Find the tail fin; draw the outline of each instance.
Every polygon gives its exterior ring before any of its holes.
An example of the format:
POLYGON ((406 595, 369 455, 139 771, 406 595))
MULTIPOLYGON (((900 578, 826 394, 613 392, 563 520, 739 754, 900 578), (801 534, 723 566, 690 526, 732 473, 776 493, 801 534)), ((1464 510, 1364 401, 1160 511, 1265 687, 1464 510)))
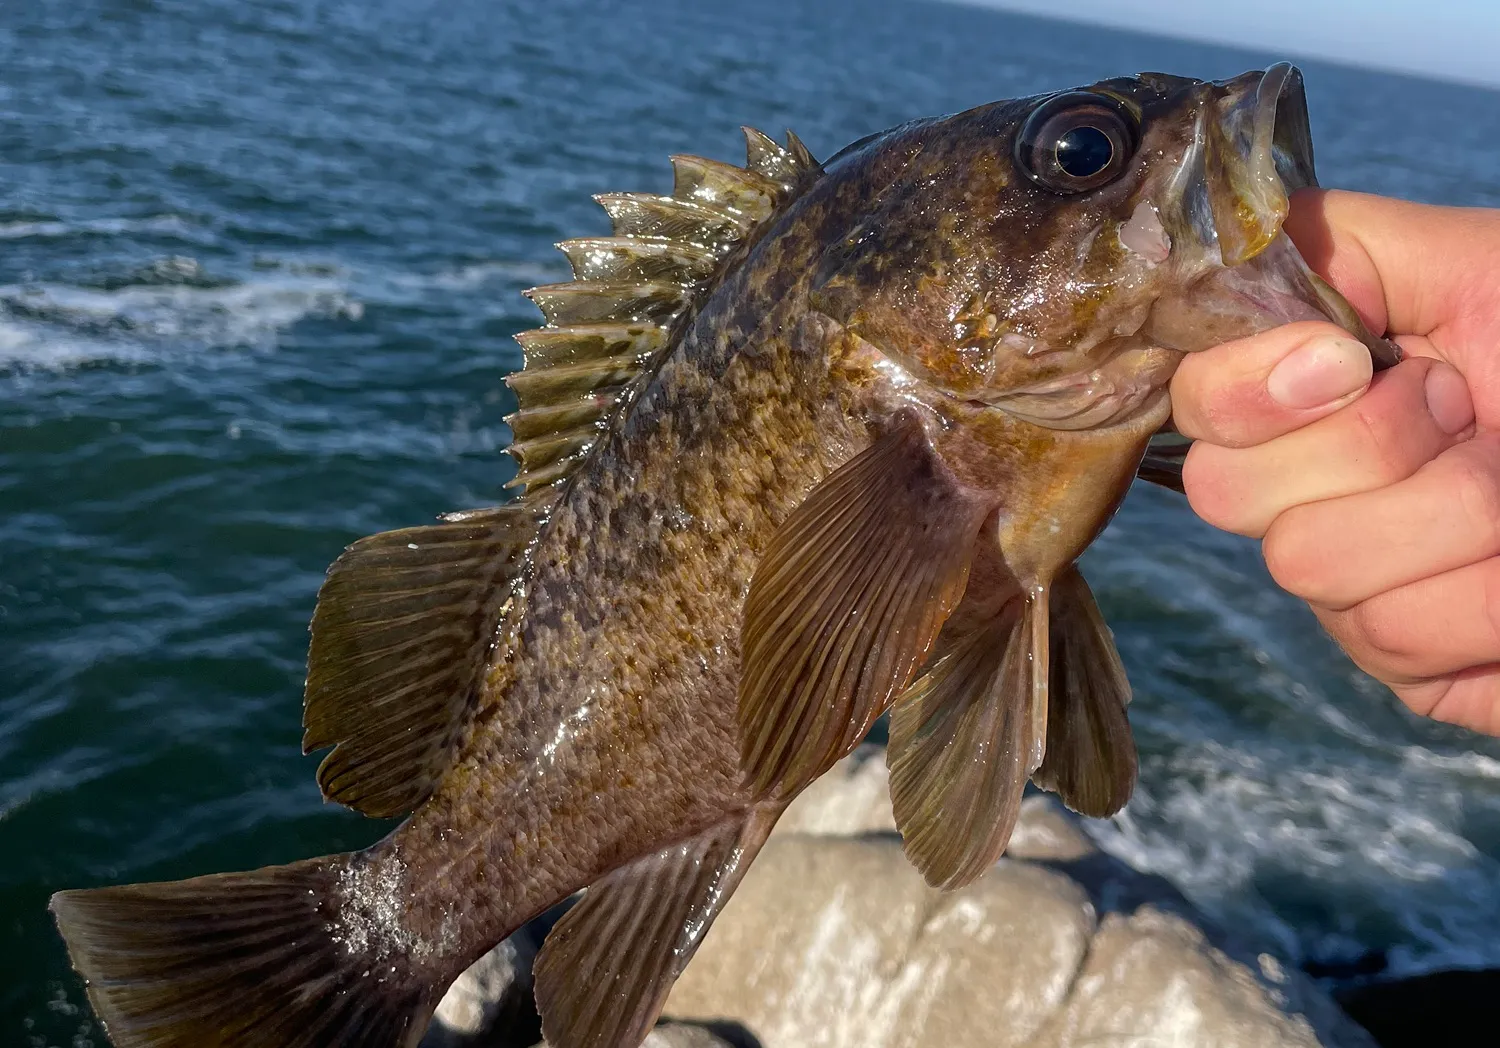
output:
POLYGON ((438 1000, 433 987, 416 982, 402 957, 389 957, 377 964, 371 955, 349 949, 336 938, 335 889, 340 870, 348 870, 349 855, 335 855, 251 872, 209 875, 182 881, 59 892, 50 905, 77 971, 84 977, 94 1009, 116 1048, 405 1048, 416 1045, 438 1000))

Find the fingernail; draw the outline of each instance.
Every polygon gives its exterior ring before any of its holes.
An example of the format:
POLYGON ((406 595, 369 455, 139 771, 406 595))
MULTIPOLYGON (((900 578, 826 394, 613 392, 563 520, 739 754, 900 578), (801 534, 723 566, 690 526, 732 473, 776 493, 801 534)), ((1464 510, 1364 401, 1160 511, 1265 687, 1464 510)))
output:
POLYGON ((1461 374, 1449 365, 1438 363, 1429 369, 1424 381, 1424 390, 1429 412, 1440 429, 1448 435, 1455 435, 1467 429, 1475 420, 1475 413, 1467 385, 1461 374))
POLYGON ((1353 339, 1334 337, 1311 339, 1274 367, 1267 379, 1267 389, 1273 399, 1284 406, 1297 409, 1308 409, 1333 403, 1363 389, 1369 384, 1373 372, 1370 352, 1363 344, 1353 339))

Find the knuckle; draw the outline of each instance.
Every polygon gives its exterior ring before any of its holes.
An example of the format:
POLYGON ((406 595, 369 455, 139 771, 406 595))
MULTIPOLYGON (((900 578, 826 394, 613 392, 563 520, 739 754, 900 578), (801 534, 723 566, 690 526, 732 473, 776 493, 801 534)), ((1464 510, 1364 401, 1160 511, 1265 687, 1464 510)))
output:
POLYGON ((1343 618, 1354 645, 1359 649, 1356 660, 1368 671, 1377 676, 1394 671, 1404 673, 1413 656, 1410 634, 1401 616, 1395 613, 1390 600, 1377 597, 1358 604, 1344 613, 1343 618))
POLYGON ((1412 472, 1410 439, 1391 423, 1391 414, 1361 400, 1351 405, 1351 418, 1356 430, 1353 439, 1361 450, 1360 457, 1367 458, 1371 466, 1371 471, 1378 480, 1388 483, 1403 479, 1412 472))
POLYGON ((1270 525, 1262 542, 1262 554, 1268 571, 1277 584, 1292 594, 1312 602, 1318 602, 1326 587, 1320 568, 1326 559, 1317 555, 1309 528, 1300 507, 1292 507, 1284 512, 1270 525))
POLYGON ((1490 551, 1500 549, 1500 472, 1496 471, 1500 463, 1493 455, 1494 447, 1477 449, 1461 446, 1450 458, 1451 481, 1457 504, 1456 508, 1468 533, 1484 537, 1490 551))
POLYGON ((1183 464, 1183 486, 1190 505, 1195 514, 1214 527, 1227 531, 1241 533, 1242 499, 1237 495, 1238 487, 1233 481, 1232 463, 1224 461, 1223 449, 1195 442, 1183 464))
POLYGON ((1245 447, 1253 443, 1247 430, 1244 411, 1237 410, 1232 397, 1222 396, 1203 405, 1202 421, 1210 435, 1204 439, 1224 447, 1233 449, 1245 447))
POLYGON ((1494 563, 1484 566, 1490 570, 1483 570, 1481 578, 1481 607, 1482 651, 1490 657, 1488 661, 1500 659, 1500 572, 1494 570, 1494 563))
POLYGON ((1193 439, 1228 448, 1245 447, 1257 442, 1249 420, 1253 418, 1250 401, 1242 387, 1244 379, 1218 375, 1208 368, 1189 366, 1200 362, 1190 359, 1179 370, 1171 386, 1174 420, 1179 431, 1193 439))

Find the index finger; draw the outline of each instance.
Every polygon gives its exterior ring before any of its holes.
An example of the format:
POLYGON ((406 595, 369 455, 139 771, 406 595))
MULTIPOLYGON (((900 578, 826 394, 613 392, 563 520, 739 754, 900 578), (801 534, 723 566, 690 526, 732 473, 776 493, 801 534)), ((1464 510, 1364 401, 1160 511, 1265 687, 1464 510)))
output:
POLYGON ((1373 331, 1465 340, 1483 336, 1481 326, 1493 327, 1500 305, 1500 210, 1435 206, 1346 191, 1309 189, 1294 193, 1285 228, 1309 265, 1343 293, 1373 331))

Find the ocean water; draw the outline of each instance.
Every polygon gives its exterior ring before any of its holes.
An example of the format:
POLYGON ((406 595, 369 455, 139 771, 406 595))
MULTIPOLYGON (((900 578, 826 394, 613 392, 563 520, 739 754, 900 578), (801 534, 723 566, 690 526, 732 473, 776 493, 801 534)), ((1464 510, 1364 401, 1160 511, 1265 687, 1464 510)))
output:
MULTIPOLYGON (((0 575, 0 1045, 102 1045, 44 908, 52 890, 256 866, 366 844, 387 828, 322 803, 298 744, 306 626, 324 567, 354 537, 495 501, 507 476, 504 375, 520 363, 510 334, 536 323, 520 289, 567 276, 553 241, 606 229, 591 192, 667 188, 670 152, 738 159, 738 124, 795 129, 819 155, 909 118, 1149 68, 1207 77, 1230 75, 1277 58, 932 3, 766 0, 750 9, 673 0, 446 0, 31 0, 0 11, 0 575)), ((1500 743, 1415 719, 1344 661, 1304 608, 1271 585, 1253 544, 1212 531, 1171 494, 1142 487, 1085 561, 1139 692, 1132 713, 1143 755, 1141 789, 1124 815, 1092 828, 1107 849, 1170 877, 1211 913, 1296 964, 1387 966, 1396 972, 1500 963, 1500 743)), ((1323 182, 1436 202, 1500 205, 1500 94, 1304 62, 1323 182)))

